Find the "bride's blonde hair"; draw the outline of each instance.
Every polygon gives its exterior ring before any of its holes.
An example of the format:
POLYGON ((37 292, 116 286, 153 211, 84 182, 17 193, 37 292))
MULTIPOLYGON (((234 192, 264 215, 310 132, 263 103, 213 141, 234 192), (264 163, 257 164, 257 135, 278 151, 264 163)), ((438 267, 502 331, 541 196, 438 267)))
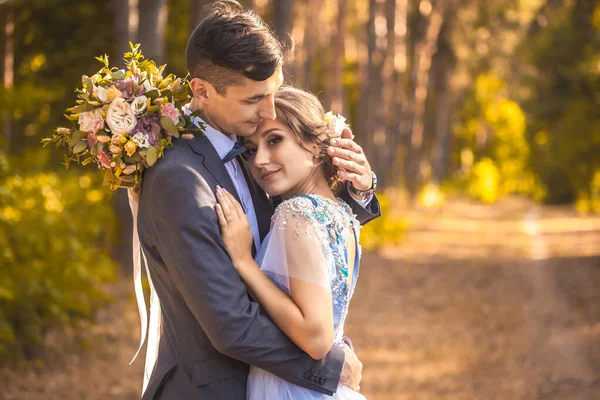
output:
POLYGON ((316 145, 319 151, 316 157, 323 169, 324 174, 332 191, 337 195, 339 192, 343 181, 338 176, 339 168, 332 163, 332 159, 327 153, 331 138, 337 136, 329 129, 329 125, 325 121, 325 114, 324 109, 319 99, 311 93, 291 86, 282 86, 276 93, 274 97, 274 104, 277 118, 293 132, 301 146, 309 152, 303 144, 308 143, 316 145))

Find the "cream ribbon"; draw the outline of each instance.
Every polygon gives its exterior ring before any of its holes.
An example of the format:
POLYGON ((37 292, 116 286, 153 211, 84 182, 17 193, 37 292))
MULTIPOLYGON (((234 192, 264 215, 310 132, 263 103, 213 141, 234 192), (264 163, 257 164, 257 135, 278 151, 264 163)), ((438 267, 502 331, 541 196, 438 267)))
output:
POLYGON ((148 341, 144 372, 142 394, 146 389, 153 369, 157 360, 162 320, 160 303, 149 272, 147 260, 140 243, 137 224, 137 220, 139 205, 139 197, 128 190, 129 205, 132 213, 133 221, 133 270, 134 286, 138 309, 140 315, 141 329, 141 334, 140 343, 137 351, 130 363, 130 365, 135 361, 144 344, 147 335, 148 341), (143 259, 150 289, 150 318, 148 327, 148 318, 142 284, 142 273, 141 262, 143 259))

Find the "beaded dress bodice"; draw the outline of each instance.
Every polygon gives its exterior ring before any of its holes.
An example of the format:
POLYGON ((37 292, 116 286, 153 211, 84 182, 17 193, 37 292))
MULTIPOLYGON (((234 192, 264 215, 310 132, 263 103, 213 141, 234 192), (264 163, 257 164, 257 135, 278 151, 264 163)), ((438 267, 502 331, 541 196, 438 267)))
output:
MULTIPOLYGON (((324 255, 330 289, 332 294, 334 322, 334 343, 340 346, 343 336, 345 319, 348 313, 348 307, 357 281, 361 251, 359 243, 360 224, 353 214, 349 205, 339 199, 340 204, 336 204, 316 195, 301 194, 283 202, 278 206, 273 217, 270 232, 264 240, 257 255, 257 263, 261 266, 265 257, 269 257, 273 243, 269 247, 269 242, 274 234, 275 230, 288 230, 293 229, 294 234, 285 236, 290 243, 285 243, 285 246, 294 246, 293 240, 301 235, 316 235, 315 246, 314 252, 321 251, 324 255), (347 241, 354 232, 356 255, 354 265, 348 266, 347 241), (348 282, 349 268, 353 268, 352 281, 348 282)), ((281 279, 275 279, 267 271, 263 271, 283 290, 289 294, 289 287, 281 283, 281 279)))

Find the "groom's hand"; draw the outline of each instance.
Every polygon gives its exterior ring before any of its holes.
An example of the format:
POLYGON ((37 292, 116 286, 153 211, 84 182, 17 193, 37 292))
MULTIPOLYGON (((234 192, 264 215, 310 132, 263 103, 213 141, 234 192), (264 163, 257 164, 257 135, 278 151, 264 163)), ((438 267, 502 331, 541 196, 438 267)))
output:
POLYGON ((346 386, 355 391, 359 391, 360 387, 360 382, 362 379, 362 370, 363 366, 355 354, 348 345, 344 345, 343 348, 346 357, 345 362, 342 373, 340 379, 340 383, 346 386))
POLYGON ((331 140, 331 145, 327 150, 328 154, 332 157, 333 164, 340 168, 339 177, 347 180, 352 184, 355 189, 362 191, 366 191, 370 189, 372 185, 371 167, 361 147, 353 141, 353 135, 350 129, 346 128, 342 132, 341 138, 331 140))

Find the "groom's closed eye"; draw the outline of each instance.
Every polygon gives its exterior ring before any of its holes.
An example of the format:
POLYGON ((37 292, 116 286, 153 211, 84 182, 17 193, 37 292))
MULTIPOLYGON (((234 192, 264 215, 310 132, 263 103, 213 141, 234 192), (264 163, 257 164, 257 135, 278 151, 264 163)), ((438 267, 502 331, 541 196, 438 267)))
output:
POLYGON ((246 147, 246 150, 244 154, 243 152, 243 157, 248 158, 256 153, 257 149, 256 147, 246 147))

